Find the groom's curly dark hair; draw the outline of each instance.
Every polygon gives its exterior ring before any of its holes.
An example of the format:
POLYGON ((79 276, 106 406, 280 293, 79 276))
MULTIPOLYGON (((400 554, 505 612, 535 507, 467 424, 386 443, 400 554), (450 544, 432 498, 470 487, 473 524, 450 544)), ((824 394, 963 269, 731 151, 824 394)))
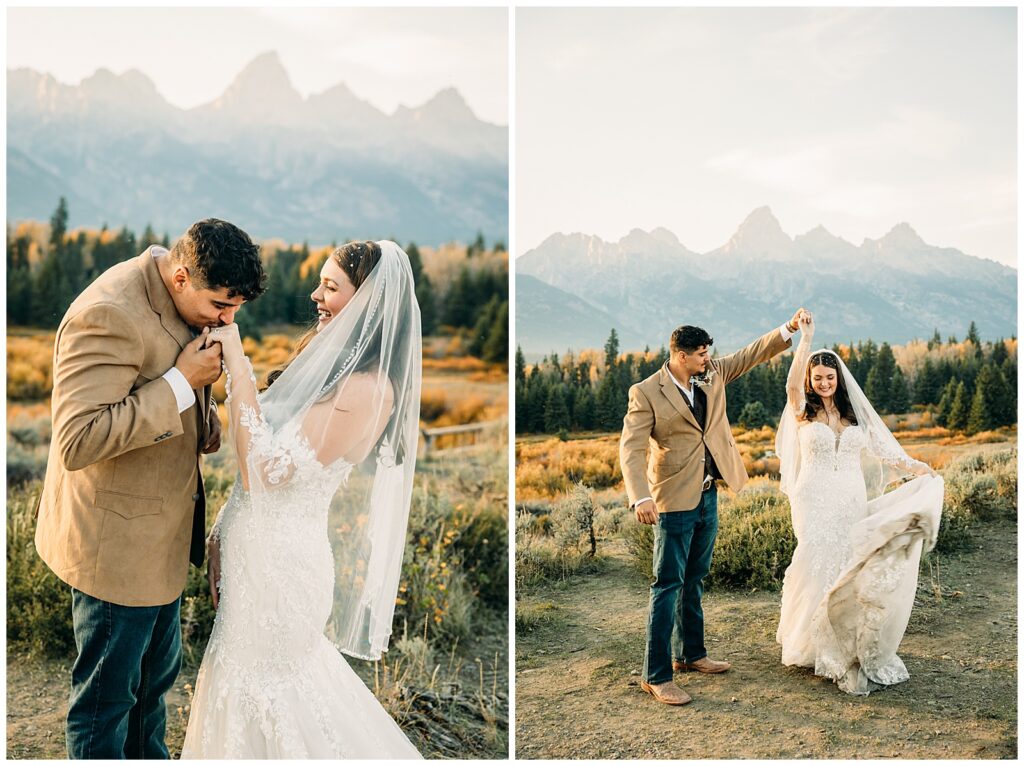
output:
POLYGON ((700 327, 684 325, 673 330, 670 340, 670 350, 673 354, 682 351, 691 354, 702 346, 710 347, 714 345, 714 341, 707 331, 700 327))
POLYGON ((198 289, 228 288, 228 297, 242 296, 247 300, 254 300, 266 290, 266 275, 263 269, 258 245, 254 244, 247 233, 231 223, 213 218, 195 222, 175 244, 171 251, 171 263, 184 265, 188 270, 194 286, 198 289))

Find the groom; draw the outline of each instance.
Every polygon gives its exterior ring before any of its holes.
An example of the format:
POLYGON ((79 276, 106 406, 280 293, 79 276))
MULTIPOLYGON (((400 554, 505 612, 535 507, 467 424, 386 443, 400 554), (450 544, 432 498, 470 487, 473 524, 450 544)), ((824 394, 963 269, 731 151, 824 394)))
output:
POLYGON ((257 247, 244 231, 225 221, 209 219, 195 223, 170 251, 156 246, 104 272, 70 305, 57 331, 54 348, 52 406, 53 433, 37 518, 35 544, 41 558, 71 588, 73 622, 77 651, 66 728, 67 753, 70 758, 167 758, 164 696, 177 676, 181 662, 180 601, 190 562, 202 566, 205 534, 205 498, 198 456, 219 449, 220 425, 210 386, 221 374, 220 344, 205 345, 207 329, 231 323, 239 306, 263 293, 265 279, 257 247))
POLYGON ((730 669, 730 663, 709 659, 704 644, 704 624, 701 603, 704 577, 708 574, 718 525, 716 480, 724 480, 732 490, 740 490, 747 477, 726 416, 726 384, 788 348, 803 310, 799 309, 790 321, 729 356, 711 360, 708 352, 714 341, 704 329, 687 325, 679 327, 670 336, 670 358, 658 372, 631 387, 620 443, 620 458, 627 494, 639 523, 655 525, 653 568, 645 658, 641 687, 663 704, 684 705, 692 699, 672 681, 673 670, 720 673, 730 669))

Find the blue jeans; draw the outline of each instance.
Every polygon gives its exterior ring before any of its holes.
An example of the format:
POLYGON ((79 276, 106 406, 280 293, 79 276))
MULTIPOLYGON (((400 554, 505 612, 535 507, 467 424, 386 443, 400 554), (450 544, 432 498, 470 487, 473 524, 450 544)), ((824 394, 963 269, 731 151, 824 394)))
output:
POLYGON ((702 494, 698 507, 692 510, 659 514, 655 530, 653 561, 654 580, 650 590, 650 607, 643 677, 650 685, 672 681, 672 659, 694 662, 708 655, 704 643, 704 621, 701 603, 704 579, 710 570, 713 549, 718 529, 717 489, 713 486, 702 494))
POLYGON ((149 607, 125 607, 101 600, 72 588, 73 624, 78 655, 72 670, 72 689, 66 725, 67 756, 72 759, 167 759, 169 755, 164 739, 166 722, 165 694, 173 684, 181 666, 180 597, 169 605, 149 607))

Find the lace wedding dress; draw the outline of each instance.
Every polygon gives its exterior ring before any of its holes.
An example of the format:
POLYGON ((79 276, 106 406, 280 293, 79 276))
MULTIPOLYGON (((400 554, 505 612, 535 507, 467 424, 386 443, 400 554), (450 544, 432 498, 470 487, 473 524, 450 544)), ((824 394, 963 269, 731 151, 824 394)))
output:
POLYGON ((346 305, 301 351, 267 390, 259 394, 235 324, 211 331, 211 340, 221 343, 227 377, 227 402, 240 473, 211 533, 220 541, 219 608, 195 686, 182 758, 314 759, 418 759, 420 754, 340 653, 377 660, 389 645, 412 494, 418 426, 422 354, 419 315, 408 256, 393 242, 380 242, 382 257, 346 305))
POLYGON ((910 678, 905 665, 896 652, 907 626, 916 589, 921 550, 935 543, 944 488, 941 477, 922 476, 868 502, 864 462, 875 460, 907 473, 917 464, 891 442, 875 435, 873 418, 857 413, 861 425, 849 425, 837 435, 827 424, 816 421, 795 426, 799 471, 786 490, 790 500, 793 526, 798 544, 784 578, 777 641, 782 646, 782 664, 813 668, 816 675, 833 679, 844 692, 861 695, 910 678))
MULTIPOLYGON (((421 758, 417 750, 323 632, 332 608, 336 567, 327 535, 329 503, 339 485, 345 482, 353 467, 343 459, 324 467, 297 435, 287 449, 294 473, 276 494, 276 513, 255 513, 249 494, 238 480, 217 521, 222 567, 219 608, 197 680, 182 757, 210 759, 239 758, 281 759, 316 758, 421 758)), ((253 428, 257 448, 272 437, 259 420, 253 428)))

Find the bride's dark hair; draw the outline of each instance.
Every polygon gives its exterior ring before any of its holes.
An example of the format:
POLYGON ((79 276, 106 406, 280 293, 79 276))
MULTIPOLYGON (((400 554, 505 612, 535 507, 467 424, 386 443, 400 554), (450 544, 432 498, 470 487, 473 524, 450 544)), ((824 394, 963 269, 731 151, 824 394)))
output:
MULTIPOLYGON (((382 255, 380 247, 376 242, 365 241, 361 242, 351 242, 336 248, 328 257, 334 259, 346 274, 356 289, 360 287, 379 261, 382 255)), ((282 366, 269 372, 260 392, 269 388, 317 334, 318 329, 315 319, 314 324, 299 338, 292 352, 282 366)))
POLYGON ((843 379, 843 374, 840 368, 838 357, 832 352, 820 352, 811 356, 808 362, 805 373, 804 390, 805 406, 801 417, 808 422, 815 420, 818 413, 824 406, 820 396, 814 391, 811 381, 811 371, 816 366, 826 366, 836 371, 837 385, 833 399, 842 418, 852 425, 857 425, 858 422, 843 379))

